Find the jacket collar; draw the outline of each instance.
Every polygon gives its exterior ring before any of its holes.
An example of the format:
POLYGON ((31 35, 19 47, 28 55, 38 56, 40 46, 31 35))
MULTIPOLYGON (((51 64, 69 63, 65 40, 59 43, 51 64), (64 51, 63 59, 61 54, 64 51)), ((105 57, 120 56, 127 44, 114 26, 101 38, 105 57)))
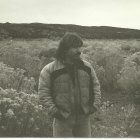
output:
POLYGON ((75 66, 76 67, 84 65, 84 63, 82 59, 80 59, 80 60, 74 63, 69 63, 65 61, 62 62, 64 66, 75 66))

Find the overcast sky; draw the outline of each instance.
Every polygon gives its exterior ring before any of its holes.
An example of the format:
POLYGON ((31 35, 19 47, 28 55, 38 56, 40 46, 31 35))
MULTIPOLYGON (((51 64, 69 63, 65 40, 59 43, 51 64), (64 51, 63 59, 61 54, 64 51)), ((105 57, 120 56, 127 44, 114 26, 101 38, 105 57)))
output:
POLYGON ((86 26, 109 26, 120 27, 129 28, 140 29, 140 0, 0 0, 0 23, 10 22, 11 23, 30 23, 34 22, 47 23, 71 24, 83 25, 86 26))

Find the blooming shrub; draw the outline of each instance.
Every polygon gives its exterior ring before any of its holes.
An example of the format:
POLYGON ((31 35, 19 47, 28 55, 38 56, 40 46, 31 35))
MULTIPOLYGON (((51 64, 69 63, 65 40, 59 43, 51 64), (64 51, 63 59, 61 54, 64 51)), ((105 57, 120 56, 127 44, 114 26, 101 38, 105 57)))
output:
POLYGON ((86 51, 83 57, 89 61, 92 64, 96 71, 98 77, 101 84, 101 87, 104 89, 110 90, 110 91, 118 88, 117 85, 117 76, 121 69, 124 61, 123 55, 121 54, 120 49, 116 48, 112 48, 104 47, 106 48, 97 47, 92 50, 91 46, 90 49, 88 52, 86 51))
POLYGON ((0 88, 0 137, 25 137, 42 136, 48 137, 52 136, 52 130, 51 124, 52 120, 51 119, 47 113, 39 103, 38 96, 33 94, 27 94, 24 92, 17 92, 16 90, 10 89, 5 89, 0 88))
POLYGON ((4 65, 1 61, 0 64, 0 87, 4 88, 4 89, 8 88, 12 88, 18 91, 22 91, 28 93, 28 94, 35 93, 36 93, 35 88, 34 90, 36 83, 33 77, 29 78, 28 78, 25 76, 23 76, 27 73, 23 70, 18 68, 16 69, 10 67, 5 64, 4 65))
POLYGON ((5 52, 1 60, 6 64, 14 68, 19 68, 27 71, 29 76, 35 77, 39 75, 40 67, 40 62, 39 58, 35 56, 31 56, 23 52, 24 53, 20 52, 18 52, 15 48, 15 50, 8 52, 10 51, 5 52))
POLYGON ((140 85, 140 52, 136 52, 138 53, 135 53, 126 59, 124 64, 123 68, 118 76, 119 77, 118 79, 118 83, 121 89, 125 92, 131 95, 133 95, 133 97, 135 96, 139 96, 139 100, 140 98, 140 87, 139 89, 140 85))

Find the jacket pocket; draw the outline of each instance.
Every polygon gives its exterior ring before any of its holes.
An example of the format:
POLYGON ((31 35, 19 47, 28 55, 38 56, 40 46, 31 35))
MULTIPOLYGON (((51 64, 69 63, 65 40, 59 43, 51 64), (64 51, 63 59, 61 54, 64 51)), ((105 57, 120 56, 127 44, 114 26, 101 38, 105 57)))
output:
POLYGON ((87 114, 92 114, 96 112, 97 110, 98 109, 94 106, 89 106, 89 113, 87 114))
POLYGON ((60 110, 59 110, 52 116, 55 118, 59 119, 60 120, 64 120, 66 118, 64 117, 63 116, 60 112, 60 110))
POLYGON ((60 94, 56 96, 55 101, 57 108, 58 106, 59 112, 64 118, 67 118, 69 115, 71 111, 70 104, 70 103, 67 96, 64 94, 60 94))

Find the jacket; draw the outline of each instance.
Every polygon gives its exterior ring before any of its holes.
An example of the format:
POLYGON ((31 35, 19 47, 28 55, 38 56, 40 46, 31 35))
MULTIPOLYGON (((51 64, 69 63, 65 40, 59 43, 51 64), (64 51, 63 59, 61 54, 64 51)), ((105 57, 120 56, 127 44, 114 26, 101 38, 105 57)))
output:
POLYGON ((78 80, 77 85, 76 82, 74 87, 72 79, 68 73, 68 70, 66 66, 59 61, 57 60, 56 60, 46 65, 41 71, 39 79, 39 83, 38 90, 40 101, 44 106, 49 114, 55 116, 55 114, 59 112, 64 118, 66 118, 72 113, 72 109, 74 102, 74 96, 78 91, 80 95, 79 97, 80 99, 80 104, 82 109, 85 114, 89 114, 94 112, 95 107, 99 106, 101 101, 101 97, 100 86, 98 79, 94 70, 90 63, 84 60, 82 60, 80 65, 76 68, 78 68, 77 72, 78 80))

